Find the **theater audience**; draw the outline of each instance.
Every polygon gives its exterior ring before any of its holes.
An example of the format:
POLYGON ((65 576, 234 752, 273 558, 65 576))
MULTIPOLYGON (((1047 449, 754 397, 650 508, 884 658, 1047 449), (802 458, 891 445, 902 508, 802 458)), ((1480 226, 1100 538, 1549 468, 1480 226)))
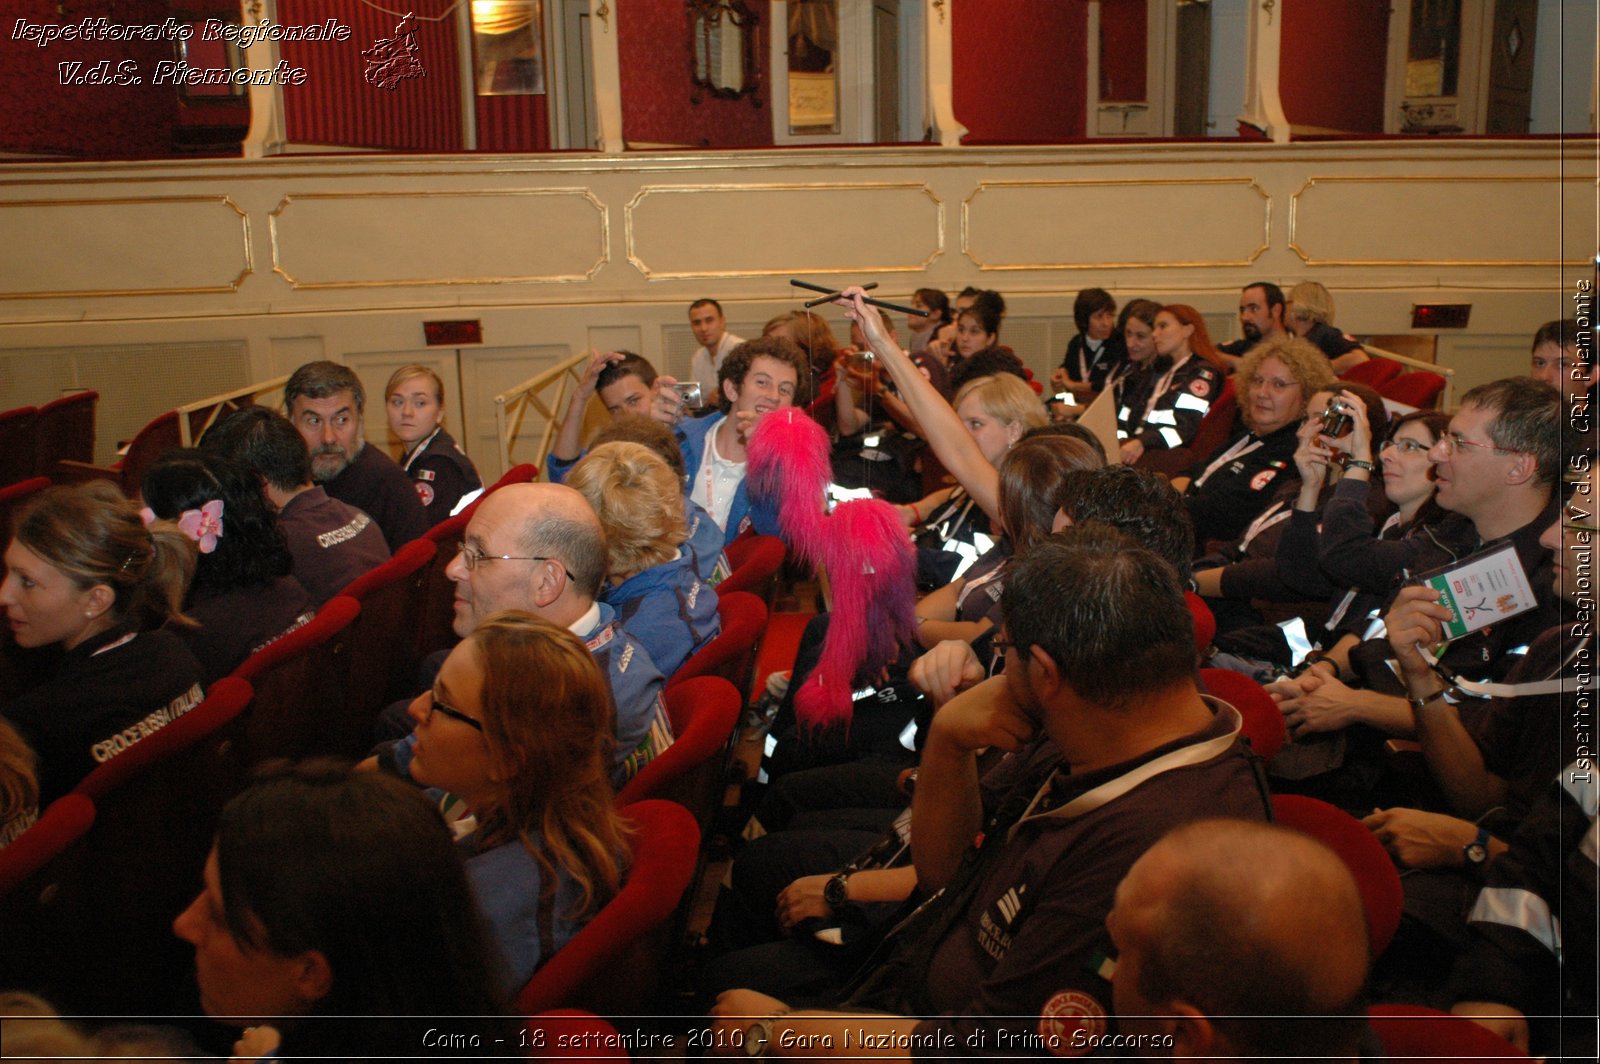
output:
POLYGON ((930 312, 926 315, 908 315, 907 325, 912 341, 910 351, 912 355, 923 354, 940 328, 949 323, 952 317, 950 302, 945 292, 935 288, 919 288, 912 294, 911 303, 913 307, 930 312))
MULTIPOLYGON (((606 540, 597 516, 582 495, 566 485, 530 483, 507 485, 486 496, 473 512, 456 555, 445 571, 456 586, 453 627, 457 636, 467 638, 489 615, 504 610, 524 611, 572 632, 592 652, 610 688, 615 706, 616 745, 611 767, 613 785, 619 786, 673 742, 662 696, 663 678, 643 646, 618 625, 614 609, 597 599, 606 574, 606 540)), ((411 731, 406 702, 386 709, 378 729, 387 737, 399 737, 411 731)), ((429 684, 445 656, 433 655, 423 666, 429 684)), ((396 755, 394 747, 384 747, 378 760, 396 755)))
POLYGON ((759 419, 772 411, 795 406, 804 407, 810 400, 810 371, 805 355, 789 341, 772 336, 739 344, 722 363, 716 395, 717 412, 698 418, 687 418, 672 377, 658 376, 652 415, 675 426, 689 476, 687 496, 711 514, 729 544, 749 527, 764 535, 778 534, 775 505, 751 503, 745 481, 748 439, 759 419))
POLYGON ((1079 403, 1086 403, 1105 386, 1106 380, 1114 374, 1128 358, 1118 325, 1116 300, 1102 288, 1085 288, 1078 293, 1074 302, 1073 314, 1077 332, 1069 342, 1061 364, 1052 374, 1051 383, 1054 390, 1070 392, 1079 403))
POLYGON ((386 409, 391 433, 405 445, 400 466, 412 479, 430 527, 449 517, 463 496, 482 487, 482 482, 472 462, 442 425, 444 392, 443 384, 436 372, 427 366, 412 364, 396 370, 385 387, 386 409))
POLYGON ((6 574, 0 586, 0 602, 17 646, 60 650, 45 680, 13 697, 0 710, 37 755, 41 809, 68 790, 94 768, 201 703, 202 669, 171 625, 191 624, 180 609, 195 563, 195 544, 177 529, 147 528, 137 508, 108 482, 96 481, 81 486, 48 488, 23 506, 4 556, 6 574))
POLYGON ((301 435, 310 454, 312 479, 324 486, 329 496, 364 511, 378 524, 391 552, 424 534, 429 526, 427 515, 409 477, 384 453, 364 439, 365 390, 351 368, 326 360, 299 366, 284 386, 284 401, 287 415, 301 435))
POLYGON ((694 337, 700 346, 691 357, 690 380, 700 383, 706 405, 715 405, 720 386, 722 366, 728 355, 745 340, 727 331, 723 309, 717 300, 704 297, 691 304, 689 310, 689 320, 694 337))
POLYGON ((1152 357, 1139 362, 1123 382, 1119 397, 1118 432, 1121 443, 1121 462, 1134 465, 1148 451, 1184 447, 1192 442, 1210 406, 1222 390, 1224 376, 1201 315, 1191 306, 1176 304, 1163 307, 1154 320, 1152 357))
POLYGON ((1293 337, 1277 337, 1257 343, 1240 363, 1235 382, 1240 399, 1237 426, 1222 449, 1172 482, 1183 493, 1195 527, 1197 549, 1204 552, 1210 542, 1234 539, 1277 492, 1299 475, 1293 464, 1298 429, 1312 395, 1329 386, 1334 378, 1326 360, 1310 343, 1293 337))
POLYGON ((594 351, 575 387, 546 459, 547 475, 552 482, 560 483, 583 452, 583 427, 590 399, 598 394, 612 420, 626 416, 649 416, 657 373, 648 361, 631 352, 621 351, 602 352, 594 351))
POLYGON ((382 533, 371 517, 353 506, 329 497, 322 486, 312 484, 310 458, 303 439, 286 417, 254 405, 223 416, 201 439, 201 452, 234 459, 251 468, 261 480, 261 491, 278 512, 278 528, 284 533, 293 562, 293 574, 310 595, 313 607, 319 607, 358 577, 386 561, 391 555, 382 533))
POLYGON ((714 1010, 718 1032, 766 1042, 770 1055, 855 1054, 860 1041, 843 1045, 843 1031, 947 1037, 948 1055, 992 1051, 1002 1032, 1021 1043, 1056 1020, 1109 1026, 1111 992, 1102 961, 1111 950, 1105 923, 1117 884, 1148 847, 1178 824, 1219 815, 1261 820, 1266 812, 1246 753, 1237 740, 1241 720, 1231 707, 1205 701, 1194 684, 1194 630, 1172 567, 1119 532, 1093 524, 1066 529, 1019 558, 1003 597, 1005 674, 972 686, 937 710, 921 763, 913 800, 914 858, 919 886, 941 894, 897 927, 839 1010, 793 1010, 784 1001, 742 988, 722 993, 714 1010), (1013 754, 979 781, 978 750, 994 746, 1013 754), (804 1035, 832 1035, 831 1047, 805 1042, 804 1035))
POLYGON ((1238 360, 1263 341, 1289 337, 1289 333, 1285 321, 1286 299, 1280 287, 1272 282, 1258 281, 1245 286, 1241 292, 1238 313, 1242 334, 1241 339, 1217 345, 1218 352, 1229 365, 1238 367, 1238 360))
POLYGON ((607 577, 599 600, 616 610, 618 623, 648 651, 659 670, 668 677, 720 631, 716 592, 701 580, 691 557, 681 548, 686 536, 681 485, 661 457, 639 444, 616 442, 594 447, 569 473, 566 483, 586 498, 600 520, 607 547, 607 577))
POLYGON ((513 990, 564 945, 620 887, 627 850, 609 779, 615 744, 609 691, 591 653, 572 633, 524 612, 508 611, 491 615, 449 654, 429 691, 410 704, 416 727, 411 740, 398 749, 393 767, 414 781, 459 799, 475 821, 475 829, 462 840, 469 881, 508 966, 513 990))
POLYGON ((1129 301, 1119 314, 1115 331, 1122 339, 1125 356, 1119 365, 1108 373, 1101 390, 1116 389, 1119 397, 1125 384, 1138 366, 1149 364, 1156 356, 1154 348, 1154 323, 1161 309, 1160 304, 1148 299, 1135 299, 1129 301))
MULTIPOLYGON (((1121 1044, 1143 1058, 1230 1061, 1304 1059, 1351 1062, 1360 1058, 1366 1026, 1363 988, 1370 956, 1362 900, 1348 867, 1326 845, 1293 830, 1240 820, 1207 820, 1180 827, 1164 837, 1133 864, 1119 886, 1107 921, 1116 956, 1113 995, 1121 1044)), ((1081 1031, 1068 1033, 1062 1041, 1086 1053, 1092 1048, 1081 1031)))
POLYGON ((256 1028, 235 1051, 246 1059, 417 1057, 424 1032, 460 1016, 490 1046, 496 1036, 515 1039, 504 1005, 511 990, 457 849, 439 815, 413 786, 377 774, 352 772, 336 762, 314 761, 268 771, 223 809, 198 897, 173 923, 174 933, 195 947, 196 976, 203 1011, 221 1023, 256 1028))
POLYGON ((314 610, 307 592, 291 574, 292 558, 275 516, 249 468, 229 459, 191 449, 177 449, 162 455, 144 475, 142 496, 155 517, 169 521, 195 542, 199 555, 183 610, 197 625, 175 629, 201 664, 203 680, 208 684, 230 672, 256 650, 309 620, 314 610))
MULTIPOLYGON (((670 428, 651 417, 632 414, 619 414, 592 439, 592 446, 598 447, 606 443, 621 442, 641 444, 656 453, 668 465, 682 493, 687 482, 682 452, 676 436, 670 428)), ((683 494, 684 515, 686 532, 680 547, 689 554, 701 579, 714 586, 731 572, 731 564, 723 550, 724 537, 722 530, 701 506, 683 494)))
POLYGON ((1369 359, 1360 343, 1333 327, 1334 307, 1332 296, 1320 283, 1308 281, 1295 285, 1288 294, 1286 306, 1285 325, 1292 333, 1313 343, 1328 357, 1335 373, 1343 374, 1353 366, 1369 359))

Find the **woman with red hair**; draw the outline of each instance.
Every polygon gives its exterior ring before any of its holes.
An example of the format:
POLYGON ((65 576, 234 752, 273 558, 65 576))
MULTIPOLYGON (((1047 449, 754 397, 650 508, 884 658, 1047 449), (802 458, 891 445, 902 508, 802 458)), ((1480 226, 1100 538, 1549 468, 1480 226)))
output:
POLYGON ((1222 389, 1226 371, 1212 343, 1202 316, 1192 306, 1176 304, 1165 306, 1156 314, 1153 329, 1154 357, 1136 369, 1123 388, 1118 423, 1122 463, 1133 465, 1148 451, 1189 446, 1212 403, 1222 389))

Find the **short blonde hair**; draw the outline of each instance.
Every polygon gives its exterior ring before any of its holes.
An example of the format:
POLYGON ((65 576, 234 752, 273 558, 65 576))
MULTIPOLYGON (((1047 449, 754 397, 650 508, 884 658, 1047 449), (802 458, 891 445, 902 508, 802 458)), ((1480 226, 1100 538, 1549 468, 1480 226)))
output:
MULTIPOLYGON (((1236 372, 1237 387, 1242 391, 1257 372, 1264 361, 1270 358, 1280 361, 1300 386, 1302 413, 1305 405, 1316 392, 1333 387, 1335 377, 1329 360, 1315 345, 1304 339, 1290 336, 1280 336, 1261 341, 1243 357, 1236 372)), ((1240 402, 1240 417, 1251 427, 1249 403, 1240 402)))
POLYGON ((410 379, 418 377, 427 377, 432 383, 436 400, 442 405, 444 397, 443 382, 433 368, 419 364, 409 364, 398 369, 391 375, 384 391, 385 399, 396 391, 399 385, 410 379))
POLYGON ((584 495, 600 520, 608 547, 608 575, 613 578, 626 577, 671 560, 688 533, 680 481, 660 455, 641 444, 618 441, 594 447, 573 469, 564 482, 584 495))
POLYGON ((1024 380, 1010 372, 975 378, 962 386, 955 395, 952 406, 957 409, 970 395, 977 395, 984 410, 989 416, 1008 426, 1017 424, 1025 431, 1048 423, 1049 416, 1040 398, 1024 380))
POLYGON ((1334 303, 1331 294, 1324 286, 1317 282, 1307 281, 1295 285, 1288 294, 1287 300, 1290 305, 1289 315, 1294 319, 1331 325, 1334 317, 1334 303))

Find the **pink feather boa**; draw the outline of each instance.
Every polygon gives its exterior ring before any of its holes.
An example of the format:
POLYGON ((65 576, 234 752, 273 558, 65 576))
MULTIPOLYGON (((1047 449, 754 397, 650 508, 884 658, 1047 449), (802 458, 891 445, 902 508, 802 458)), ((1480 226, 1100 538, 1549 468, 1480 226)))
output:
POLYGON ((839 504, 830 515, 826 509, 826 488, 832 477, 829 438, 821 426, 800 411, 784 410, 761 419, 749 443, 749 490, 753 499, 776 499, 781 529, 792 550, 809 565, 825 567, 832 586, 832 614, 818 665, 796 696, 796 714, 803 728, 824 728, 851 721, 855 677, 874 676, 898 658, 901 647, 912 643, 915 633, 915 554, 905 528, 892 504, 877 500, 857 500, 839 504))

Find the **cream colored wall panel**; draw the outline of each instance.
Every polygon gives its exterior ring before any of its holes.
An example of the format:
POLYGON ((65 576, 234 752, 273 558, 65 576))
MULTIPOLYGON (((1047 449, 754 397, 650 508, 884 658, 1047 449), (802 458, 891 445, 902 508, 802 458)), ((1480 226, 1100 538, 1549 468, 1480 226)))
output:
POLYGON ((1594 253, 1596 233, 1594 180, 1574 178, 1400 175, 1380 177, 1311 177, 1292 198, 1289 246, 1310 266, 1548 266, 1582 262, 1594 253))
POLYGON ((798 275, 922 271, 944 252, 944 206, 924 183, 866 181, 847 183, 645 186, 626 206, 627 258, 648 280, 798 275))
POLYGON ((284 197, 270 214, 274 270, 294 287, 309 289, 589 281, 609 257, 609 227, 606 209, 589 191, 573 187, 472 192, 434 191, 379 192, 371 191, 293 193, 284 197))
POLYGON ((5 232, 5 254, 0 257, 0 299, 233 293, 252 269, 248 218, 227 195, 202 195, 0 202, 0 231, 5 232))
POLYGON ((980 270, 1107 269, 1249 265, 1268 248, 1271 230, 1271 198, 1249 177, 1232 178, 1181 178, 1140 180, 980 181, 962 206, 962 249, 980 270))

